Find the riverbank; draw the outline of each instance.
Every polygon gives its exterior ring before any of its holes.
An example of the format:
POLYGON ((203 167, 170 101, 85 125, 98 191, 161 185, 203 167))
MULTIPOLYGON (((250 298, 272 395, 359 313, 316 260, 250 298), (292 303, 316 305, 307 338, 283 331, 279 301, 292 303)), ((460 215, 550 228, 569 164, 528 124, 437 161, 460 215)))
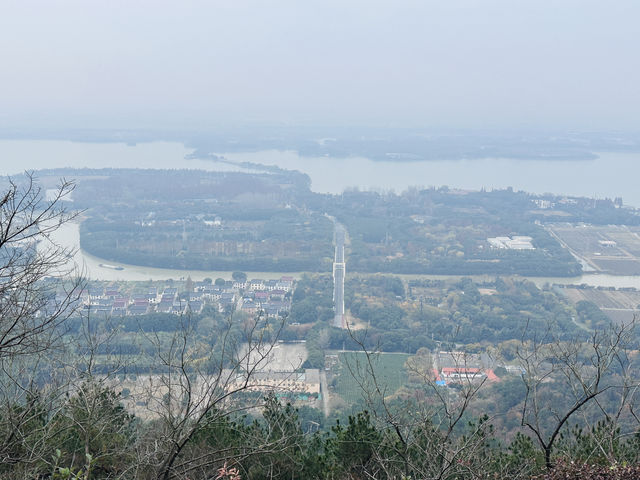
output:
MULTIPOLYGON (((95 257, 79 249, 80 240, 79 223, 68 223, 61 226, 52 236, 52 240, 63 247, 76 249, 75 255, 69 259, 69 266, 76 264, 84 273, 89 280, 114 281, 131 281, 164 280, 172 279, 179 280, 190 277, 195 281, 199 281, 205 278, 223 278, 227 279, 231 278, 232 271, 177 270, 148 267, 119 263, 95 257), (107 268, 103 265, 108 265, 115 268, 107 268), (122 270, 116 268, 121 266, 122 270)), ((266 280, 273 279, 278 279, 284 276, 300 277, 303 272, 261 272, 247 271, 248 278, 258 278, 266 280)))
MULTIPOLYGON (((193 280, 201 280, 205 278, 231 278, 232 271, 173 270, 132 265, 112 262, 92 256, 78 248, 80 238, 79 227, 78 223, 69 223, 60 227, 51 239, 64 247, 77 249, 75 255, 69 259, 70 265, 74 263, 84 270, 86 277, 92 280, 115 281, 128 281, 163 280, 172 279, 177 280, 186 278, 190 276, 193 280), (101 267, 100 264, 107 264, 124 268, 120 270, 101 267)), ((577 285, 584 284, 597 287, 634 288, 640 289, 640 276, 621 276, 593 273, 589 273, 574 277, 534 277, 514 276, 529 280, 541 287, 546 284, 577 285)), ((388 274, 397 276, 406 280, 417 279, 426 279, 452 281, 456 281, 464 277, 471 278, 477 282, 490 282, 500 275, 435 275, 413 274, 388 274)), ((297 279, 301 277, 304 272, 251 272, 245 272, 250 278, 277 279, 283 276, 291 276, 297 279)))

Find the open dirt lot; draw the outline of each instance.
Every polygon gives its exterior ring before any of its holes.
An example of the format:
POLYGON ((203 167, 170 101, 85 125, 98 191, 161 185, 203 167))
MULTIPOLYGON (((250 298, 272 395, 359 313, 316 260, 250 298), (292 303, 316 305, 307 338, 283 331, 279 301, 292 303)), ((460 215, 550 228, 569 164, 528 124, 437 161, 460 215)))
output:
MULTIPOLYGON (((252 351, 249 364, 252 365, 259 361, 257 371, 268 372, 292 372, 300 368, 306 359, 308 355, 305 343, 277 343, 270 352, 264 352, 252 351), (265 359, 261 360, 262 355, 268 355, 265 359)), ((246 352, 247 347, 245 344, 243 352, 246 352)))

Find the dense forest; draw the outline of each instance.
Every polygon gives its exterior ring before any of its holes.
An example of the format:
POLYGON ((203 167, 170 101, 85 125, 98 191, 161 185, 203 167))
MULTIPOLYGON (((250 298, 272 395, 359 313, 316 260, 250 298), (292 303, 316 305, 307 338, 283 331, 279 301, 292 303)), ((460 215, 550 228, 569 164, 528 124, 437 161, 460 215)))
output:
POLYGON ((81 247, 95 256, 116 262, 177 269, 238 270, 286 272, 326 272, 331 270, 332 248, 332 217, 344 225, 348 234, 347 253, 350 272, 413 274, 516 274, 530 276, 575 276, 581 274, 581 265, 542 225, 554 221, 638 225, 640 218, 633 209, 622 208, 619 201, 531 195, 509 189, 477 192, 450 190, 446 188, 410 189, 400 194, 351 190, 339 195, 315 194, 309 188, 309 178, 299 173, 278 169, 258 174, 184 171, 105 170, 44 171, 45 175, 75 175, 79 180, 74 196, 75 205, 86 212, 81 228, 81 247), (532 248, 521 250, 491 248, 488 237, 530 236, 532 248), (538 208, 541 201, 554 206, 547 210, 538 208))
MULTIPOLYGON (((560 338, 567 339, 586 332, 571 319, 577 316, 584 322, 601 327, 609 324, 599 309, 592 304, 584 302, 574 307, 552 288, 540 289, 529 281, 499 278, 495 281, 478 284, 467 278, 454 282, 409 280, 406 287, 399 277, 384 275, 350 275, 345 284, 345 303, 356 329, 366 327, 367 336, 364 341, 367 348, 377 348, 383 351, 414 353, 421 347, 435 348, 434 339, 447 343, 494 345, 509 341, 534 338, 540 332, 551 328, 560 338)), ((289 320, 301 325, 284 329, 285 339, 307 338, 313 344, 314 331, 327 329, 328 320, 333 317, 331 276, 303 276, 294 294, 289 320)), ((346 344, 353 349, 353 341, 347 333, 337 330, 328 332, 328 347, 337 349, 346 344)))
MULTIPOLYGON (((521 434, 505 445, 493 438, 491 422, 487 416, 462 422, 452 435, 437 420, 419 416, 402 424, 381 426, 377 417, 366 411, 350 417, 346 422, 334 424, 327 433, 313 432, 313 422, 304 422, 298 410, 271 397, 265 399, 259 420, 244 416, 222 416, 216 411, 204 417, 202 425, 183 444, 178 458, 168 475, 163 475, 161 453, 158 449, 163 447, 162 422, 142 420, 127 413, 119 403, 119 396, 97 384, 85 383, 49 418, 36 418, 21 426, 18 439, 3 449, 3 463, 0 467, 2 478, 177 478, 258 479, 271 478, 312 479, 485 478, 594 479, 599 478, 628 479, 637 478, 640 459, 640 439, 635 435, 619 438, 608 444, 603 441, 611 433, 612 425, 606 421, 599 423, 591 430, 572 429, 558 441, 552 469, 545 469, 544 456, 532 439, 521 434), (41 450, 51 452, 51 456, 43 459, 33 458, 34 453, 41 450)), ((25 411, 16 405, 9 413, 19 416, 25 411)))

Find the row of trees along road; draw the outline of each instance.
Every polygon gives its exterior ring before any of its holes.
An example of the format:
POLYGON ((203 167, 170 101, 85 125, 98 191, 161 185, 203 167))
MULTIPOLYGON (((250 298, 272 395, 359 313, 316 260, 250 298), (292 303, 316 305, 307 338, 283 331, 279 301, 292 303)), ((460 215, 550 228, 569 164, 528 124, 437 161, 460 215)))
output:
MULTIPOLYGON (((84 282, 81 272, 66 266, 72 253, 51 241, 52 232, 78 215, 65 208, 74 183, 63 180, 47 201, 31 174, 8 182, 0 202, 0 478, 106 478, 167 479, 330 478, 334 479, 397 478, 529 478, 532 473, 566 478, 566 458, 595 463, 620 477, 632 467, 616 468, 616 461, 638 465, 640 453, 637 430, 636 340, 632 325, 618 325, 570 341, 554 338, 553 327, 520 344, 516 354, 522 369, 521 433, 505 448, 492 436, 491 417, 472 415, 474 404, 487 384, 485 380, 463 379, 455 389, 439 387, 432 378, 429 355, 415 357, 406 365, 417 387, 411 395, 391 397, 375 374, 374 355, 365 348, 363 338, 352 334, 363 350, 362 361, 349 366, 363 393, 367 409, 323 434, 303 432, 295 409, 251 390, 251 383, 276 344, 282 326, 232 315, 208 337, 196 336, 189 318, 180 317, 180 328, 166 334, 140 332, 156 349, 148 361, 150 374, 126 377, 127 357, 108 350, 117 332, 107 321, 84 316, 78 333, 65 333, 65 319, 83 313, 77 309, 84 282), (569 427, 577 423, 583 428, 572 436, 569 427)), ((456 360, 464 367, 465 355, 456 360)), ((590 478, 580 466, 582 478, 590 478)))

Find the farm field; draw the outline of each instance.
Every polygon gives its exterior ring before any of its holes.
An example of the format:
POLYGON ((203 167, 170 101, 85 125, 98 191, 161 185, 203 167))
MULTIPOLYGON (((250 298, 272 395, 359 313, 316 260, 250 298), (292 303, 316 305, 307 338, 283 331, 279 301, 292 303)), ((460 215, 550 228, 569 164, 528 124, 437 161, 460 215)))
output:
POLYGON ((587 301, 593 303, 615 323, 629 322, 636 315, 640 314, 640 291, 632 290, 608 290, 592 288, 574 288, 569 287, 562 289, 563 294, 573 303, 576 304, 581 301, 587 301))
POLYGON ((624 275, 640 275, 640 260, 623 258, 618 259, 604 258, 597 258, 592 260, 591 263, 595 265, 599 271, 613 274, 624 275))
POLYGON ((596 226, 584 224, 573 224, 565 223, 551 225, 546 228, 576 255, 581 258, 596 271, 618 275, 640 275, 640 228, 621 225, 596 226))
POLYGON ((563 289, 566 296, 574 303, 583 300, 590 301, 602 309, 636 309, 640 302, 640 291, 607 290, 572 288, 568 287, 563 289))
MULTIPOLYGON (((360 384, 370 388, 375 388, 371 376, 367 374, 368 370, 367 360, 365 354, 361 352, 339 352, 338 361, 332 370, 335 381, 335 393, 341 397, 348 405, 353 405, 359 402, 362 398, 363 393, 360 384)), ((372 355, 372 363, 377 382, 386 397, 392 395, 399 389, 407 383, 407 376, 404 365, 410 355, 398 353, 382 353, 372 355)))

